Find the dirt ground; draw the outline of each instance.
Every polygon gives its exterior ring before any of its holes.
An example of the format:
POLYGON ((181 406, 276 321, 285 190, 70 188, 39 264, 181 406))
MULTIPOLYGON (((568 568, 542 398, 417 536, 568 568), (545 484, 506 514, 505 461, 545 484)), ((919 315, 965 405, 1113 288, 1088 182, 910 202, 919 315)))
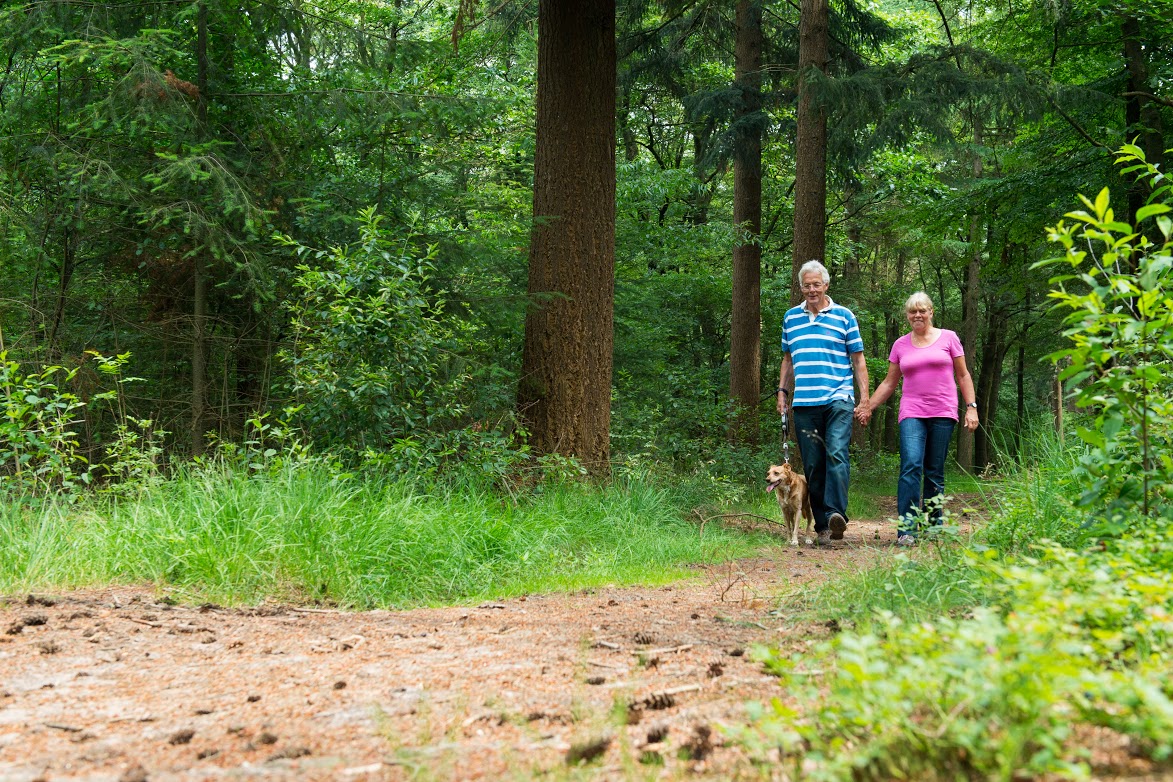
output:
POLYGON ((19 596, 0 603, 0 781, 89 780, 327 779, 334 780, 591 778, 595 779, 728 778, 757 775, 735 743, 726 740, 719 726, 745 722, 744 703, 782 694, 778 681, 751 660, 748 650, 756 643, 801 650, 832 632, 823 626, 788 619, 803 587, 895 552, 892 528, 885 523, 854 522, 842 543, 826 549, 780 547, 771 557, 699 569, 694 578, 668 586, 600 589, 565 595, 537 595, 453 608, 355 613, 277 605, 246 609, 175 605, 150 588, 19 596))

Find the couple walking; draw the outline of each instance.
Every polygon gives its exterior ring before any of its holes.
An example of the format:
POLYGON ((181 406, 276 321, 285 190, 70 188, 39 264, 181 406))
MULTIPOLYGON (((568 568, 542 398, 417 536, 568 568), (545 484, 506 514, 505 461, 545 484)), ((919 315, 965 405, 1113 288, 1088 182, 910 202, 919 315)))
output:
POLYGON ((897 495, 899 522, 897 542, 901 545, 915 545, 920 511, 927 503, 934 523, 940 523, 940 509, 928 501, 944 493, 944 467, 948 445, 958 417, 957 390, 959 386, 965 405, 963 425, 971 432, 979 426, 974 388, 957 334, 932 326, 933 304, 924 292, 913 293, 904 304, 911 331, 895 341, 890 351, 888 374, 871 394, 869 381, 857 319, 849 309, 834 303, 828 295, 829 275, 824 265, 812 259, 803 265, 798 274, 804 301, 784 315, 781 344, 783 354, 777 396, 778 413, 792 412, 819 543, 842 539, 847 525, 847 503, 850 472, 848 453, 853 418, 866 425, 875 409, 888 400, 903 378, 899 415, 901 467, 897 495), (858 405, 854 400, 852 377, 860 395, 858 405))

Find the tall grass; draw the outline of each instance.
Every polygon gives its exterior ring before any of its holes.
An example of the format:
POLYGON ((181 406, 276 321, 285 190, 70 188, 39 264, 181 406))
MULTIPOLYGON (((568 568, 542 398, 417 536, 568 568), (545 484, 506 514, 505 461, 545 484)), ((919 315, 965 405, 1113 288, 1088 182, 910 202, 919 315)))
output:
MULTIPOLYGON (((1025 439, 1021 462, 1008 464, 996 491, 986 496, 994 511, 988 520, 968 535, 961 535, 946 516, 944 528, 929 531, 914 554, 897 550, 857 573, 848 573, 806 593, 803 603, 818 615, 864 622, 881 611, 914 620, 961 613, 993 601, 984 572, 973 567, 974 553, 991 551, 998 558, 1021 552, 1046 539, 1068 546, 1079 541, 1080 521, 1062 487, 1069 478, 1078 455, 1058 441, 1052 429, 1040 426, 1025 439)), ((947 492, 982 489, 973 479, 959 480, 947 476, 947 492)))
POLYGON ((686 498, 672 488, 638 480, 608 487, 554 486, 519 501, 468 488, 421 493, 411 485, 339 475, 318 464, 287 467, 271 475, 251 475, 221 466, 192 469, 134 498, 21 510, 9 505, 0 510, 0 592, 146 582, 208 600, 241 604, 265 599, 325 601, 348 607, 396 607, 476 600, 522 593, 582 588, 609 583, 661 582, 680 576, 686 565, 749 555, 767 540, 708 525, 703 536, 684 516, 686 498))

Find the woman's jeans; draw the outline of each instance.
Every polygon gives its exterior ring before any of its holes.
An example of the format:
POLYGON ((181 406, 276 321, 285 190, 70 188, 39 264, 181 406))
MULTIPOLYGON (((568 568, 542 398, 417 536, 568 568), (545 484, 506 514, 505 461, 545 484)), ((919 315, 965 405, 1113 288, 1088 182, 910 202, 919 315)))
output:
POLYGON ((899 516, 899 534, 916 534, 918 514, 922 507, 928 507, 931 523, 938 526, 941 522, 941 509, 939 504, 929 501, 944 494, 944 470, 946 457, 952 434, 956 422, 951 418, 907 418, 900 422, 900 447, 901 465, 897 496, 897 508, 899 516))
POLYGON ((847 521, 847 505, 850 476, 849 447, 853 422, 853 405, 847 400, 836 400, 827 404, 814 406, 796 406, 791 408, 796 436, 808 485, 808 492, 816 532, 828 529, 828 517, 833 513, 840 513, 847 521))

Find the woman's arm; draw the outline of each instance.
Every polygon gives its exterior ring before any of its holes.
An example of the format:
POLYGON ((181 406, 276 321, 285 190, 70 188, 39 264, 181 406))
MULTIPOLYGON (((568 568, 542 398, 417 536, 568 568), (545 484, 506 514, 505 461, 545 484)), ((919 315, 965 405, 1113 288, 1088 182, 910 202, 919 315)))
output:
POLYGON ((898 364, 890 362, 887 375, 870 396, 866 403, 859 406, 857 416, 860 423, 866 425, 875 409, 886 402, 892 395, 902 375, 898 364))
POLYGON ((975 431, 979 423, 977 409, 970 404, 976 402, 976 396, 972 377, 967 367, 964 356, 955 356, 953 360, 955 373, 955 377, 962 394, 962 398, 966 406, 963 424, 968 431, 975 431))
POLYGON ((875 391, 871 396, 868 406, 870 411, 885 403, 893 394, 902 376, 900 369, 898 364, 890 362, 888 372, 884 379, 877 387, 875 391))

